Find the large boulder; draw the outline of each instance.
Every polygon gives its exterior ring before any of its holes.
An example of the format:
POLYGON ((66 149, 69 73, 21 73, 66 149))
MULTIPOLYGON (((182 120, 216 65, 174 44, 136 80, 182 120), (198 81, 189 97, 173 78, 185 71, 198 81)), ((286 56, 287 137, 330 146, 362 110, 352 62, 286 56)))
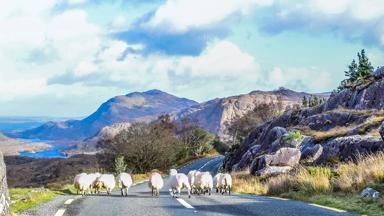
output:
POLYGON ((0 214, 1 216, 5 215, 9 215, 9 205, 10 201, 8 191, 7 181, 6 174, 6 166, 4 162, 2 153, 0 151, 0 214))
POLYGON ((373 76, 374 74, 374 77, 378 79, 379 78, 380 78, 384 77, 384 66, 381 67, 375 70, 373 76))
MULTIPOLYGON (((301 155, 301 153, 299 149, 293 148, 282 148, 272 154, 267 154, 254 159, 251 165, 250 170, 251 173, 260 175, 261 174, 266 172, 262 171, 270 167, 292 167, 296 166, 299 162, 301 155)), ((288 169, 284 168, 284 172, 288 169)))
POLYGON ((301 158, 301 160, 304 160, 306 162, 311 162, 315 161, 322 155, 323 151, 323 147, 319 144, 316 144, 312 146, 308 146, 302 149, 301 158))
POLYGON ((373 153, 380 151, 384 151, 384 145, 381 139, 382 138, 378 138, 369 136, 354 135, 352 136, 340 137, 326 141, 321 144, 323 148, 323 152, 320 157, 316 162, 317 164, 322 163, 342 161, 347 161, 356 159, 357 156, 362 155, 373 153))

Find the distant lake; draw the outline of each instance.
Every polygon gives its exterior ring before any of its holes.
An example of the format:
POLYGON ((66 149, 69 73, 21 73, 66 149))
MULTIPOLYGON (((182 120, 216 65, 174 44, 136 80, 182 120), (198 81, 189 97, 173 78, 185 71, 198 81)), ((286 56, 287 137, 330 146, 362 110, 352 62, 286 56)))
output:
POLYGON ((52 146, 50 149, 36 152, 19 152, 19 154, 20 156, 36 158, 67 158, 66 154, 65 154, 59 151, 64 149, 63 148, 63 147, 59 145, 54 145, 51 141, 36 139, 17 139, 28 143, 36 143, 43 142, 52 145, 52 146))

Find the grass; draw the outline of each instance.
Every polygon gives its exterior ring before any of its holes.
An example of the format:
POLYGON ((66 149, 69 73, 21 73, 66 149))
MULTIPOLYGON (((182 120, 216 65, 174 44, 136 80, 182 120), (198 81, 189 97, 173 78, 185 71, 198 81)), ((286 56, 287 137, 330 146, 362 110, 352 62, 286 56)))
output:
POLYGON ((368 200, 360 198, 360 192, 367 186, 384 193, 384 153, 378 153, 378 154, 359 157, 356 163, 353 162, 343 163, 336 167, 300 167, 287 174, 283 174, 275 177, 264 178, 249 175, 248 172, 232 173, 233 177, 234 191, 245 194, 272 195, 314 203, 368 215, 381 215, 384 210, 384 197, 376 200, 368 200))
POLYGON ((297 127, 295 128, 301 130, 304 135, 310 136, 314 138, 316 142, 320 142, 331 138, 345 136, 356 127, 355 125, 352 125, 348 126, 344 126, 342 127, 338 126, 333 128, 326 131, 323 131, 313 130, 308 127, 297 127))

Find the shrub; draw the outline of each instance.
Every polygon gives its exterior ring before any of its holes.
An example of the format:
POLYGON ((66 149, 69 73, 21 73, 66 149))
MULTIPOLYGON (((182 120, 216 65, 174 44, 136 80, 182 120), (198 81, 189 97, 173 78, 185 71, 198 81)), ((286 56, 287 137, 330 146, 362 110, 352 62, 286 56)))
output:
POLYGON ((126 171, 127 166, 125 162, 124 156, 118 156, 120 157, 116 157, 114 163, 114 168, 115 172, 117 175, 121 173, 126 171))

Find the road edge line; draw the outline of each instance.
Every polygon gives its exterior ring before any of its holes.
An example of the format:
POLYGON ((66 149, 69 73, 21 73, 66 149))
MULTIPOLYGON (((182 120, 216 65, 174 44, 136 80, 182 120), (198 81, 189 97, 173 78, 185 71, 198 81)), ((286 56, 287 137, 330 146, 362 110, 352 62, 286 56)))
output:
POLYGON ((330 210, 341 213, 347 212, 347 211, 340 209, 335 208, 321 205, 313 203, 309 204, 309 205, 321 208, 330 210))
POLYGON ((57 213, 53 216, 63 216, 66 210, 67 209, 61 208, 56 212, 57 213))

